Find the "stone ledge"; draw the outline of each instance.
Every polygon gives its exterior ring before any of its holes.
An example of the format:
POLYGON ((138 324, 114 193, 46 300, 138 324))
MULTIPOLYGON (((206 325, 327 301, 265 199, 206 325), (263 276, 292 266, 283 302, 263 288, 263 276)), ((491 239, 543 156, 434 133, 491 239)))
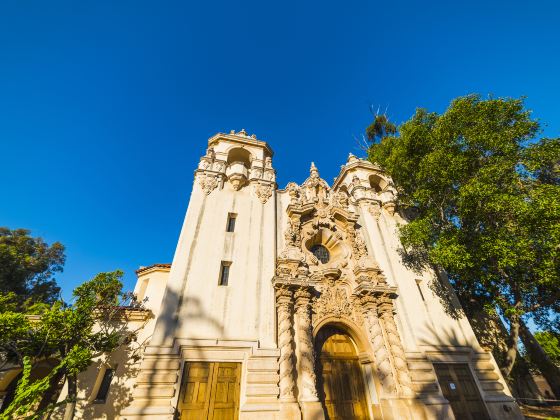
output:
POLYGON ((257 372, 249 371, 247 374, 247 384, 253 384, 257 383, 264 384, 278 384, 279 380, 279 376, 276 372, 272 373, 266 372, 260 372, 262 371, 257 372))
POLYGON ((138 375, 136 383, 138 384, 151 383, 159 383, 157 384, 165 383, 169 383, 173 384, 176 383, 178 376, 178 370, 175 370, 168 373, 164 371, 159 370, 157 371, 153 371, 153 373, 149 372, 143 372, 138 375))
POLYGON ((505 388, 502 383, 494 381, 490 382, 482 381, 481 384, 481 388, 485 391, 503 391, 505 388))
POLYGON ((140 370, 169 370, 178 371, 180 367, 180 361, 178 358, 168 359, 160 359, 144 358, 141 365, 140 370))
POLYGON ((136 398, 156 398, 173 397, 175 393, 175 390, 174 386, 154 386, 148 387, 143 386, 135 388, 132 395, 136 398))
POLYGON ((437 380, 437 378, 433 371, 410 371, 412 381, 415 382, 432 382, 437 380))
POLYGON ((247 384, 246 389, 246 394, 249 398, 249 396, 279 396, 279 388, 277 385, 261 384, 247 384))
POLYGON ((259 371, 257 370, 266 371, 271 371, 278 372, 278 360, 275 358, 250 358, 247 362, 247 369, 250 371, 259 371))
POLYGON ((174 414, 175 410, 173 406, 167 405, 169 406, 155 406, 157 407, 149 406, 145 407, 131 406, 128 407, 123 410, 122 415, 137 415, 160 414, 174 414))
POLYGON ((477 371, 476 374, 480 381, 499 381, 500 377, 499 376, 494 370, 490 371, 491 370, 487 370, 483 371, 477 371))
POLYGON ((280 410, 280 404, 277 402, 270 403, 247 403, 243 405, 240 409, 240 411, 249 412, 276 412, 280 410))

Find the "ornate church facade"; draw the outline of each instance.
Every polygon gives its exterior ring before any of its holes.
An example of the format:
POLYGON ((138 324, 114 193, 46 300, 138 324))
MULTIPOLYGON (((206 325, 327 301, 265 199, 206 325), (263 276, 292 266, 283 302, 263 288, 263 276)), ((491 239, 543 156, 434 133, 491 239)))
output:
MULTIPOLYGON (((403 220, 396 208, 396 191, 390 179, 378 166, 350 155, 331 187, 312 163, 309 176, 301 186, 291 182, 283 189, 277 189, 270 145, 242 131, 212 136, 197 169, 189 206, 163 294, 132 393, 132 402, 120 413, 123 419, 172 419, 176 414, 182 419, 428 419, 510 419, 522 417, 491 354, 480 347, 466 318, 453 316, 448 308, 461 309, 443 273, 410 271, 403 263, 396 228, 403 220), (432 291, 438 287, 447 291, 448 301, 432 291)), ((148 283, 148 289, 162 286, 148 283)))
MULTIPOLYGON (((300 185, 293 182, 278 190, 270 145, 242 131, 212 136, 195 174, 193 190, 172 264, 149 266, 138 271, 137 295, 150 298, 146 304, 153 314, 139 335, 147 344, 134 371, 118 356, 90 369, 81 380, 82 398, 92 404, 104 386, 107 369, 113 369, 105 397, 83 418, 160 419, 450 419, 523 419, 491 354, 481 348, 466 317, 458 315, 460 306, 444 274, 426 270, 417 273, 404 265, 396 228, 404 221, 396 206, 396 191, 390 178, 378 167, 351 154, 330 186, 312 163, 309 177, 300 185), (119 383, 119 393, 111 391, 119 383)), ((88 409, 86 403, 80 405, 81 413, 88 409)))

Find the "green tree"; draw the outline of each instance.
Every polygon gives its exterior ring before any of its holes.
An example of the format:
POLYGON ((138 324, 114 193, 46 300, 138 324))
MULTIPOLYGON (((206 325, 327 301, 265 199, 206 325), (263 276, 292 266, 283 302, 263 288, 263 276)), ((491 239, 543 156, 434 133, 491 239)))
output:
POLYGON ((56 272, 61 272, 65 261, 64 246, 57 241, 50 246, 40 238, 30 236, 30 231, 25 229, 17 229, 11 230, 5 227, 0 227, 0 293, 14 292, 20 305, 25 303, 30 304, 41 302, 51 303, 56 300, 60 290, 53 276, 56 272))
MULTIPOLYGON (((509 376, 515 361, 520 330, 528 332, 523 317, 531 316, 542 326, 558 319, 559 297, 560 189, 559 182, 560 139, 536 139, 541 127, 524 108, 522 99, 482 99, 477 95, 456 98, 442 115, 420 109, 393 134, 385 130, 367 130, 370 140, 369 158, 384 167, 391 176, 398 190, 401 209, 410 221, 399 229, 406 260, 418 265, 444 268, 463 305, 473 302, 491 312, 496 309, 509 323, 508 347, 501 367, 505 377, 509 376)), ((560 373, 545 359, 542 369, 555 392, 560 396, 560 373)))
POLYGON ((548 356, 555 364, 560 366, 560 340, 558 334, 550 331, 539 331, 533 335, 548 356))
POLYGON ((121 271, 101 273, 76 288, 73 293, 73 300, 70 305, 58 300, 47 308, 38 316, 29 316, 20 312, 13 312, 14 306, 6 296, 0 300, 0 309, 5 309, 0 315, 0 352, 5 359, 22 367, 23 374, 12 402, 0 416, 0 419, 8 419, 17 416, 25 417, 30 411, 35 413, 28 418, 40 418, 53 410, 60 391, 60 384, 66 381, 68 385, 68 395, 65 401, 65 419, 72 419, 74 415, 77 395, 77 375, 85 370, 97 357, 111 352, 123 345, 129 345, 136 340, 136 330, 130 330, 129 315, 132 311, 142 309, 142 304, 131 294, 122 292, 121 271), (46 359, 57 361, 53 369, 46 378, 30 382, 29 373, 33 365, 46 359))
MULTIPOLYGON (((539 331, 534 334, 534 338, 538 343, 542 350, 547 356, 556 366, 560 366, 560 339, 559 334, 553 331, 546 330, 548 331, 539 331)), ((535 366, 537 366, 537 363, 531 359, 531 363, 535 366)))

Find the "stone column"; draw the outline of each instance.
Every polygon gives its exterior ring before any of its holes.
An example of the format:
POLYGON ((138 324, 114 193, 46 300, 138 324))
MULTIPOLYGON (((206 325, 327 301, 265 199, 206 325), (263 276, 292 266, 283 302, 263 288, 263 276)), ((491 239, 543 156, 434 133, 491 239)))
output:
POLYGON ((383 330, 377 312, 376 302, 374 297, 367 295, 361 298, 362 304, 362 308, 366 324, 369 334, 375 358, 375 363, 377 374, 382 386, 383 390, 386 395, 395 395, 396 391, 396 384, 390 360, 390 351, 383 335, 383 330))
POLYGON ((317 420, 324 419, 324 413, 318 397, 315 367, 315 359, 310 309, 311 309, 311 293, 307 288, 301 287, 295 292, 296 304, 295 302, 297 320, 298 346, 298 373, 301 379, 301 385, 299 395, 299 399, 303 417, 304 420, 309 419, 317 420))
POLYGON ((294 337, 292 331, 293 301, 293 293, 288 287, 280 287, 276 289, 276 296, 278 320, 278 346, 280 349, 279 372, 279 377, 280 399, 281 403, 293 403, 297 406, 295 394, 294 363, 294 353, 293 349, 294 343, 294 337))
POLYGON ((378 310, 387 338, 391 353, 393 357, 393 361, 400 393, 403 396, 409 397, 414 395, 412 388, 412 383, 403 346, 396 325, 393 312, 393 302, 388 298, 381 298, 379 303, 378 310))

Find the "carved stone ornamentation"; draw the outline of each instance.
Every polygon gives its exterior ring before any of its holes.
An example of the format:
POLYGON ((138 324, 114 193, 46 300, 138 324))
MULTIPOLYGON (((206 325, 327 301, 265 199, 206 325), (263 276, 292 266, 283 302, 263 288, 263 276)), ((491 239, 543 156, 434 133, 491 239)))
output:
POLYGON ((296 304, 295 302, 296 311, 298 334, 298 356, 299 372, 301 376, 301 386, 299 398, 300 401, 318 401, 318 395, 316 385, 315 360, 311 319, 310 310, 311 293, 306 288, 302 287, 295 292, 296 304))
POLYGON ((290 205, 300 205, 301 203, 300 189, 298 185, 292 182, 291 182, 287 185, 286 190, 287 190, 290 197, 290 205))
POLYGON ((387 213, 391 215, 391 216, 394 215, 396 207, 396 203, 394 202, 387 202, 383 204, 383 208, 387 211, 387 213))
POLYGON ((217 172, 224 173, 225 171, 226 166, 226 162, 224 161, 216 160, 213 165, 213 170, 217 172))
POLYGON ((320 177, 319 172, 314 163, 312 161, 310 171, 310 175, 302 185, 301 189, 302 195, 301 193, 302 199, 304 204, 311 203, 321 203, 329 198, 330 189, 327 183, 320 177))
POLYGON ((347 291, 343 285, 336 285, 336 282, 332 280, 327 280, 327 282, 322 289, 321 295, 313 303, 312 309, 315 314, 314 319, 314 324, 326 317, 332 316, 337 317, 344 317, 352 320, 359 325, 363 324, 363 319, 361 315, 354 310, 354 306, 348 297, 347 291))
POLYGON ((278 345, 280 349, 279 374, 280 399, 287 401, 295 401, 295 380, 294 376, 295 362, 293 347, 294 338, 292 331, 292 322, 293 306, 292 291, 286 287, 278 287, 276 290, 276 297, 278 317, 278 345))
POLYGON ((272 195, 273 188, 273 184, 263 183, 258 183, 255 187, 255 192, 260 201, 264 204, 265 204, 272 195))
POLYGON ((234 190, 237 191, 245 184, 246 180, 245 176, 241 174, 234 174, 230 175, 229 180, 234 190))
POLYGON ((218 186, 218 180, 217 176, 209 174, 201 174, 200 176, 199 183, 203 191, 208 195, 218 186))
POLYGON ((308 275, 309 271, 308 266, 305 261, 305 256, 301 249, 301 244, 300 221, 298 217, 294 217, 288 220, 287 226, 284 232, 285 243, 284 248, 280 253, 277 262, 276 275, 282 277, 297 277, 302 278, 308 275))
POLYGON ((375 357, 375 364, 378 376, 384 392, 389 395, 395 394, 396 390, 396 384, 391 365, 389 349, 385 341, 381 324, 376 309, 376 299, 371 295, 365 295, 360 298, 363 312, 372 347, 375 357))
POLYGON ((397 375, 397 379, 401 394, 405 396, 412 396, 414 393, 412 389, 412 382, 408 368, 405 354, 395 321, 393 311, 393 304, 389 298, 382 298, 378 307, 379 315, 386 333, 387 339, 393 359, 394 367, 397 375))
POLYGON ((375 201, 371 203, 370 203, 368 207, 368 210, 369 212, 376 220, 379 219, 379 218, 381 214, 381 207, 379 203, 380 202, 375 201))
POLYGON ((263 169, 260 167, 252 167, 250 171, 250 178, 253 179, 261 179, 263 176, 263 169))

